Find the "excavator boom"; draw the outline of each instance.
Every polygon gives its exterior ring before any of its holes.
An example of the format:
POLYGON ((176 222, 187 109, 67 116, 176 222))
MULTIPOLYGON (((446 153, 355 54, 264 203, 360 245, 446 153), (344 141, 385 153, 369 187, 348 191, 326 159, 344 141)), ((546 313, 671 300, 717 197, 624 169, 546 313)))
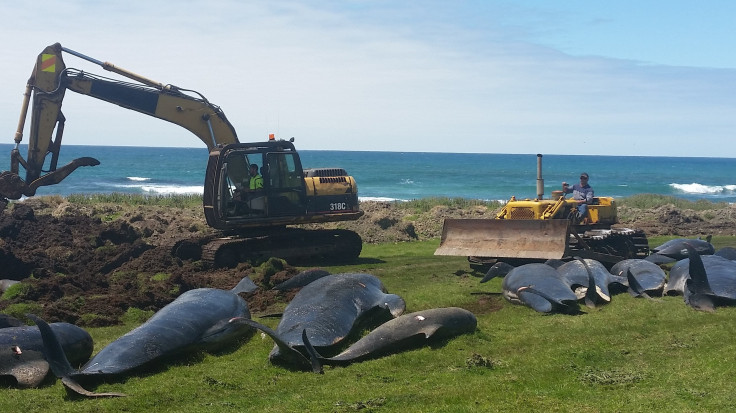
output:
POLYGON ((194 133, 210 150, 216 146, 238 143, 236 132, 219 107, 211 103, 199 93, 152 80, 107 62, 102 62, 56 44, 47 47, 39 54, 31 76, 27 84, 15 138, 16 147, 11 151, 11 170, 0 173, 0 200, 7 204, 7 199, 18 199, 22 196, 32 196, 40 186, 57 184, 79 167, 100 164, 96 159, 89 157, 79 158, 61 167, 57 167, 63 134, 65 118, 61 110, 65 92, 69 90, 115 104, 125 108, 177 124, 194 133), (111 79, 66 67, 62 52, 70 54, 98 65, 105 69, 129 78, 133 83, 111 79), (24 159, 19 150, 29 109, 31 113, 31 121, 27 155, 24 159), (20 176, 20 166, 26 170, 25 179, 20 176), (50 158, 48 167, 44 169, 49 154, 50 158))

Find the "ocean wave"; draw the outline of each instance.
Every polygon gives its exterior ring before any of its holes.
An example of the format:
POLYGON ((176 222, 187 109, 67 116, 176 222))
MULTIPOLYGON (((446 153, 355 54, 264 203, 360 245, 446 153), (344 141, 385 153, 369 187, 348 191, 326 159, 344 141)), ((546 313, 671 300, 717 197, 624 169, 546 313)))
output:
MULTIPOLYGON (((359 201, 364 202, 362 201, 385 202, 408 202, 411 200, 405 199, 386 197, 359 197, 359 201)), ((503 205, 505 205, 508 201, 508 199, 496 199, 495 201, 503 205)), ((487 199, 477 199, 478 201, 487 202, 492 202, 495 200, 487 199)), ((418 198, 413 198, 416 199, 418 198)))
POLYGON ((129 190, 138 190, 144 193, 159 195, 174 195, 203 194, 204 190, 203 186, 172 185, 154 184, 126 184, 124 185, 113 185, 118 188, 129 190))
POLYGON ((142 191, 159 195, 177 195, 198 194, 200 195, 204 193, 204 186, 186 186, 164 185, 143 185, 140 187, 142 191))
POLYGON ((706 185, 697 183, 683 184, 672 183, 668 185, 678 191, 689 194, 708 194, 712 195, 725 194, 731 194, 736 193, 736 185, 706 185))
POLYGON ((359 197, 359 201, 364 201, 385 202, 391 202, 395 201, 402 202, 408 202, 407 200, 387 197, 359 197))
POLYGON ((136 177, 132 176, 130 177, 126 177, 126 179, 133 181, 150 181, 151 179, 152 178, 142 177, 136 177))

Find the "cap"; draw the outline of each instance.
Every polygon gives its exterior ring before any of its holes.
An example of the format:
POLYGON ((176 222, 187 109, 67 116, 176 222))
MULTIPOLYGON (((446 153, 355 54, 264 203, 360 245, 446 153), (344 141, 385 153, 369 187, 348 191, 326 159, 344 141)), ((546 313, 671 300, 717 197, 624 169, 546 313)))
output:
POLYGON ((579 175, 582 177, 589 178, 588 174, 585 172, 584 172, 579 175))

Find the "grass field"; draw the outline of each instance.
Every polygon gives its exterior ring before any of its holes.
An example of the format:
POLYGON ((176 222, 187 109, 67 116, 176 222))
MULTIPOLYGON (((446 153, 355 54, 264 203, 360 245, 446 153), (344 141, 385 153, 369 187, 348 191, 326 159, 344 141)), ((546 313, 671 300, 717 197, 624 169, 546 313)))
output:
MULTIPOLYGON (((436 307, 457 306, 472 310, 478 318, 478 331, 442 343, 344 367, 326 367, 324 375, 289 370, 269 363, 268 354, 274 343, 257 333, 239 347, 219 354, 197 354, 105 383, 92 383, 87 386, 98 391, 124 392, 130 396, 116 399, 75 399, 68 397, 59 381, 49 379, 40 389, 0 389, 0 412, 52 411, 56 412, 141 411, 174 412, 262 411, 279 412, 410 412, 565 411, 588 412, 685 411, 733 411, 736 407, 736 395, 732 390, 736 381, 736 308, 720 308, 714 313, 700 313, 685 305, 681 297, 667 297, 650 300, 616 294, 610 304, 594 309, 583 308, 583 315, 543 315, 525 307, 512 305, 501 298, 501 279, 479 284, 481 274, 471 272, 464 258, 432 256, 438 241, 397 244, 365 245, 358 264, 326 268, 332 272, 365 271, 380 277, 390 292, 401 295, 407 302, 407 312, 436 307)), ((98 350, 135 326, 126 325, 106 328, 89 329, 98 350)), ((715 246, 736 245, 734 238, 720 237, 713 240, 715 246)), ((274 328, 279 319, 265 318, 258 320, 274 328)), ((658 245, 666 238, 653 238, 649 245, 658 245)))

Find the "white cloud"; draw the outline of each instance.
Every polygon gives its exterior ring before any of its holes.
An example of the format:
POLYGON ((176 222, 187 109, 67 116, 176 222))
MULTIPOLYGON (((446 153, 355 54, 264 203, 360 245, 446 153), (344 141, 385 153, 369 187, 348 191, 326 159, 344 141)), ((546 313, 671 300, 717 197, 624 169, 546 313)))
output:
MULTIPOLYGON (((511 25, 500 11, 520 12, 496 2, 473 15, 470 1, 453 10, 440 10, 444 3, 384 2, 239 2, 235 1, 125 2, 99 2, 76 0, 0 5, 0 36, 13 39, 1 64, 4 75, 0 80, 0 125, 10 137, 16 125, 23 89, 36 56, 45 45, 59 40, 64 46, 162 82, 197 90, 224 109, 242 141, 265 139, 269 132, 282 137, 295 136, 300 149, 321 149, 407 151, 736 156, 736 149, 701 145, 704 141, 728 143, 735 125, 736 70, 658 66, 611 58, 570 56, 551 47, 527 42, 532 29, 511 25), (691 140, 701 144, 691 148, 691 140)), ((172 146, 200 146, 198 139, 176 126, 69 92, 63 106, 67 120, 65 144, 172 146)), ((69 56, 66 65, 99 74, 110 75, 94 65, 69 56)))

